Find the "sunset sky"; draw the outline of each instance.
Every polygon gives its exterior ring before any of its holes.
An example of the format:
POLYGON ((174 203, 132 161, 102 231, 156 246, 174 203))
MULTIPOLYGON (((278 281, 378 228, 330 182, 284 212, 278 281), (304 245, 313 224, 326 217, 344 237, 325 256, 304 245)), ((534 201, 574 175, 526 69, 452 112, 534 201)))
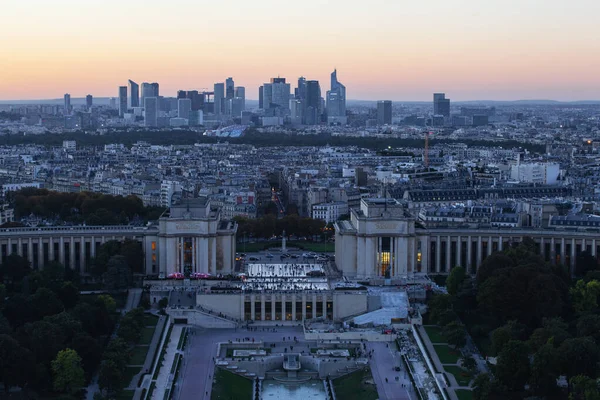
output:
POLYGON ((307 0, 303 1, 269 0, 119 0, 88 1, 74 0, 3 0, 0 4, 0 100, 60 98, 66 92, 77 98, 90 93, 98 97, 117 97, 117 87, 131 79, 137 82, 159 82, 161 95, 174 96, 177 90, 209 88, 231 75, 238 86, 245 86, 248 99, 257 99, 259 85, 274 76, 286 77, 294 88, 298 76, 320 80, 323 92, 329 89, 329 75, 335 66, 340 81, 346 85, 348 99, 430 100, 434 91, 446 92, 451 100, 494 100, 539 99, 574 100, 600 99, 600 0, 367 0, 307 0))

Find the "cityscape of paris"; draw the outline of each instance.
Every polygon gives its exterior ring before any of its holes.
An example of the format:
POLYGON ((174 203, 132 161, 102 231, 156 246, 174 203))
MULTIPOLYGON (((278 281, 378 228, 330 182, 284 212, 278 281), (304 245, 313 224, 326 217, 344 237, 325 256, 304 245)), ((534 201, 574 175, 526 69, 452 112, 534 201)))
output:
POLYGON ((29 0, 0 3, 0 360, 0 400, 600 400, 600 6, 600 1, 424 0, 419 2, 336 0, 274 1, 125 0, 121 1, 29 0))

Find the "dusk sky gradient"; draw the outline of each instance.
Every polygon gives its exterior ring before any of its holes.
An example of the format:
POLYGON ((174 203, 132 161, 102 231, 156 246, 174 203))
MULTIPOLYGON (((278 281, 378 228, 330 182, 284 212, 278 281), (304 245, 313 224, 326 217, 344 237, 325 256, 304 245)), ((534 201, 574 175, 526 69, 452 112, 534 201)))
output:
POLYGON ((453 100, 506 100, 527 99, 600 100, 600 0, 421 0, 417 1, 383 0, 288 1, 274 0, 160 0, 114 0, 92 1, 70 0, 4 0, 0 5, 0 100, 60 98, 67 91, 75 98, 90 93, 98 97, 117 97, 117 87, 131 79, 137 82, 159 82, 161 95, 173 97, 178 89, 212 89, 213 84, 232 76, 237 86, 245 86, 248 99, 257 99, 259 85, 275 76, 286 77, 295 88, 298 76, 320 80, 323 93, 329 89, 329 75, 335 66, 340 81, 346 86, 348 99, 431 100, 433 91, 445 92, 453 100))

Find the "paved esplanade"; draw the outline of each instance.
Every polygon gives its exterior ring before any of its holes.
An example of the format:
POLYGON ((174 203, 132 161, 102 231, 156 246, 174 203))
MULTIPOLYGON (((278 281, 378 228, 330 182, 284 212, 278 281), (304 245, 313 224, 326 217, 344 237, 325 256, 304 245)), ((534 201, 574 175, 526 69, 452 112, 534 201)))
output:
POLYGON ((282 342, 283 337, 297 337, 300 341, 299 345, 303 347, 303 331, 301 327, 286 327, 266 326, 256 328, 256 331, 249 331, 244 328, 236 329, 213 329, 191 328, 184 356, 184 365, 178 385, 179 386, 175 391, 175 398, 180 400, 193 399, 210 399, 214 374, 214 359, 217 355, 217 343, 232 341, 249 337, 256 341, 271 342, 282 342))
POLYGON ((367 344, 367 351, 374 351, 370 362, 372 374, 377 387, 380 400, 412 400, 418 398, 405 368, 399 355, 397 355, 396 347, 394 343, 387 344, 382 342, 373 342, 367 344), (401 371, 395 371, 395 367, 400 367, 401 371))

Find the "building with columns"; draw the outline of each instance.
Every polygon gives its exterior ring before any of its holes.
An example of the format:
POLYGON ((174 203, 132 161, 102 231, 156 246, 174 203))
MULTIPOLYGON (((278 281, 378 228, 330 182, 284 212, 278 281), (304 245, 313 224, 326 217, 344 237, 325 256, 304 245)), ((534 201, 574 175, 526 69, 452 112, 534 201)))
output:
POLYGON ((600 239, 597 226, 571 228, 554 226, 546 229, 534 228, 423 228, 416 224, 416 220, 394 199, 362 199, 360 208, 351 210, 350 220, 335 222, 336 233, 335 242, 336 264, 346 277, 353 279, 402 279, 418 274, 447 274, 455 266, 460 265, 466 268, 469 273, 474 274, 485 258, 496 251, 500 251, 527 238, 531 238, 535 243, 538 252, 546 261, 556 264, 564 264, 574 271, 576 256, 585 251, 595 256, 600 252, 600 239))
POLYGON ((83 275, 89 274, 90 260, 95 257, 98 249, 103 243, 112 240, 122 241, 128 239, 141 242, 144 256, 144 273, 149 276, 166 276, 172 273, 185 271, 216 274, 227 274, 233 271, 235 259, 235 238, 237 226, 234 222, 221 220, 220 211, 212 207, 207 199, 193 199, 186 203, 173 206, 162 215, 157 224, 144 227, 124 226, 86 226, 10 228, 0 229, 0 261, 4 262, 7 256, 14 253, 27 258, 33 269, 42 269, 45 265, 55 260, 83 275))

